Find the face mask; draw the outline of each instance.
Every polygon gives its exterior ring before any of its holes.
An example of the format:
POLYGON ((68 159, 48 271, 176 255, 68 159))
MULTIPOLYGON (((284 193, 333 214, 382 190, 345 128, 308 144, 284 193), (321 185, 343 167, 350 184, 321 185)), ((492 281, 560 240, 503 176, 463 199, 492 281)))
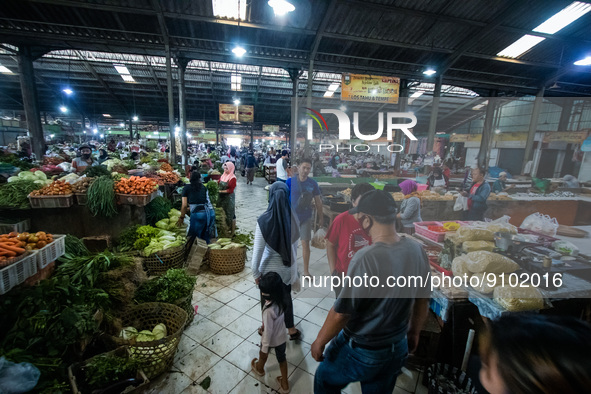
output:
POLYGON ((89 159, 91 155, 89 154, 82 154, 81 156, 84 160, 88 160, 89 159))
POLYGON ((365 215, 358 219, 358 221, 359 225, 365 234, 369 237, 370 235, 370 231, 373 226, 373 219, 370 217, 365 215), (368 227, 366 228, 364 228, 364 223, 366 218, 368 219, 370 223, 368 227))

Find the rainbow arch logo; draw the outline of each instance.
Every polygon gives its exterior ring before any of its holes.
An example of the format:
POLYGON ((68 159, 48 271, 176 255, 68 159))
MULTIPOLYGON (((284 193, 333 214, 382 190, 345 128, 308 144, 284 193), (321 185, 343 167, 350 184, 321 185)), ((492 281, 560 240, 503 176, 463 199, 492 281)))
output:
POLYGON ((313 112, 311 113, 307 113, 307 115, 314 119, 319 126, 322 132, 325 128, 327 133, 328 132, 328 128, 327 123, 323 116, 318 112, 310 108, 305 107, 306 110, 313 112))

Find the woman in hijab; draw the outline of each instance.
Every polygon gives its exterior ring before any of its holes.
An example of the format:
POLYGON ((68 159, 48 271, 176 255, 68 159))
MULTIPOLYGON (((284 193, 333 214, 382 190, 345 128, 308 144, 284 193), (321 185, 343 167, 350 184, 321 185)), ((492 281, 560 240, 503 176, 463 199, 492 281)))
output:
POLYGON ((233 235, 236 227, 235 204, 235 196, 234 192, 237 182, 234 172, 235 167, 233 163, 228 161, 222 165, 224 172, 219 179, 219 204, 223 209, 226 215, 226 222, 229 227, 231 227, 231 234, 233 235))
MULTIPOLYGON (((291 211, 289 189, 285 183, 277 182, 270 187, 268 209, 258 218, 256 226, 251 268, 256 284, 265 273, 276 272, 281 277, 283 284, 284 303, 286 307, 284 312, 285 318, 285 324, 289 332, 290 340, 298 340, 301 336, 301 332, 294 327, 293 306, 291 295, 291 286, 297 281, 298 277, 296 257, 299 234, 299 226, 296 221, 296 217, 291 211)), ((264 327, 260 327, 258 334, 262 334, 264 327)), ((264 304, 263 297, 260 298, 264 304)))
POLYGON ((410 227, 416 222, 420 222, 422 221, 420 213, 421 201, 417 191, 417 183, 412 180, 406 180, 398 184, 406 198, 401 202, 400 211, 397 215, 397 217, 401 222, 403 227, 410 227))
POLYGON ((99 165, 104 164, 102 163, 110 159, 107 152, 104 148, 100 148, 99 151, 98 161, 99 165))

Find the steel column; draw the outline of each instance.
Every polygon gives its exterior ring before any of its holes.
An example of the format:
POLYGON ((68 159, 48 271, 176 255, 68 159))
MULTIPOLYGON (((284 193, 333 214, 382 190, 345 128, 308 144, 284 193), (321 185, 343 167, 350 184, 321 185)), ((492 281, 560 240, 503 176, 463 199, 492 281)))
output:
POLYGON ((45 152, 45 144, 39 109, 38 96, 35 79, 33 64, 34 56, 32 55, 30 47, 26 46, 19 47, 17 58, 18 62, 19 76, 24 109, 28 128, 31 138, 31 142, 32 150, 38 160, 41 160, 45 152))
MULTIPOLYGON (((497 93, 496 91, 493 91, 490 98, 487 106, 484 124, 479 152, 477 158, 477 163, 479 167, 483 168, 487 168, 487 156, 488 158, 493 132, 493 123, 496 109, 497 105, 497 100, 493 97, 496 97, 497 93)), ((471 165, 471 163, 466 163, 467 167, 471 165)))
POLYGON ((533 105, 532 114, 529 127, 524 157, 522 165, 522 176, 523 174, 527 163, 533 159, 533 150, 535 135, 536 134, 539 117, 543 101, 543 97, 545 92, 545 88, 543 87, 539 89, 537 95, 533 105))
POLYGON ((166 54, 166 61, 167 83, 167 94, 169 126, 170 152, 170 157, 171 163, 177 163, 176 151, 175 147, 176 143, 175 132, 174 101, 173 77, 172 76, 171 53, 169 44, 165 46, 166 54))
POLYGON ((182 163, 183 167, 187 165, 188 159, 188 146, 186 126, 186 103, 185 80, 185 74, 186 68, 190 60, 182 57, 176 60, 179 72, 179 124, 181 136, 182 146, 182 163))
MULTIPOLYGON (((409 94, 408 81, 406 80, 401 80, 400 83, 399 109, 399 112, 406 112, 408 104, 408 92, 409 94)), ((400 169, 401 157, 404 152, 397 152, 395 159, 394 170, 397 171, 400 169)), ((402 131, 396 130, 394 137, 394 143, 397 144, 402 145, 402 131)))
POLYGON ((438 115, 441 92, 442 80, 442 75, 438 75, 436 78, 435 83, 431 113, 428 132, 427 152, 433 152, 434 139, 436 131, 437 125, 437 119, 438 115))

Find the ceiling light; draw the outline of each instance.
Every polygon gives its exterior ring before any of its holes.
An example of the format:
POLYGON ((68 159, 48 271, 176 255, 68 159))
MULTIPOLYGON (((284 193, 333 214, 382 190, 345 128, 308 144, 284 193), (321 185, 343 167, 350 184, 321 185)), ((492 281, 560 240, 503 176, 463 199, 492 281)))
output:
POLYGON ((126 125, 124 123, 120 123, 119 126, 119 127, 123 127, 126 125))
POLYGON ((334 95, 334 91, 327 91, 324 93, 324 97, 332 97, 334 95))
POLYGON ((236 106, 240 104, 241 100, 240 102, 240 99, 236 98, 238 99, 234 99, 233 103, 235 104, 233 105, 237 105, 236 106))
POLYGON ((52 134, 51 133, 50 138, 54 138, 54 136, 56 135, 52 134))
POLYGON ((417 91, 413 93, 410 97, 411 98, 417 98, 424 94, 424 92, 422 91, 417 91))
POLYGON ((139 120, 138 116, 133 116, 133 121, 137 121, 136 122, 139 120))
POLYGON ((72 95, 73 94, 73 90, 72 90, 69 88, 64 88, 66 89, 61 90, 68 95, 72 95))
POLYGON ((62 113, 66 113, 68 112, 68 108, 64 106, 60 106, 60 108, 59 108, 62 113))
POLYGON ((111 130, 111 127, 108 127, 108 130, 111 130))
POLYGON ((159 134, 158 131, 154 131, 153 133, 154 135, 158 135, 159 134))
POLYGON ((241 82, 242 78, 241 75, 237 74, 233 74, 232 76, 231 74, 231 90, 236 91, 242 90, 241 89, 241 82))
POLYGON ((189 139, 191 136, 192 135, 188 132, 187 131, 186 135, 189 139))
POLYGON ((501 132, 501 130, 500 129, 496 129, 494 132, 496 133, 494 134, 500 134, 501 132))
POLYGON ((214 16, 225 18, 240 19, 246 19, 246 9, 247 7, 246 0, 212 0, 212 4, 213 12, 214 16), (240 13, 237 11, 240 10, 240 13))
POLYGON ((484 107, 488 104, 488 100, 487 100, 471 108, 474 110, 479 110, 484 107))
POLYGON ((136 82, 132 76, 130 75, 121 75, 122 79, 126 82, 136 82))
POLYGON ((330 91, 334 92, 339 88, 340 84, 338 83, 331 83, 329 87, 328 86, 328 91, 330 91))
POLYGON ((234 129, 233 134, 236 134, 236 130, 235 131, 234 129))
POLYGON ((130 73, 126 66, 122 65, 114 65, 115 68, 119 74, 126 75, 130 75, 130 73))
POLYGON ((11 70, 4 66, 0 65, 0 73, 7 74, 13 74, 13 72, 11 70))
POLYGON ((591 56, 589 56, 585 58, 574 62, 574 65, 583 66, 587 66, 591 65, 591 56))
POLYGON ((178 132, 176 133, 180 132, 180 127, 178 126, 175 127, 175 132, 178 132))
POLYGON ((94 134, 97 134, 98 133, 98 129, 96 128, 94 128, 93 131, 94 134))
POLYGON ((423 72, 424 75, 430 76, 436 74, 436 70, 434 70, 430 68, 424 71, 423 72))
POLYGON ((301 125, 304 126, 306 125, 306 120, 304 119, 301 120, 301 125))
POLYGON ((104 134, 100 134, 100 138, 104 138, 104 134))
POLYGON ((529 35, 525 35, 519 39, 512 44, 501 51, 502 52, 497 53, 497 56, 513 58, 517 58, 532 48, 536 45, 545 40, 545 38, 537 36, 529 35))
POLYGON ((274 12, 276 16, 283 16, 286 14, 295 10, 295 6, 287 1, 283 0, 269 0, 268 5, 272 7, 274 12))
POLYGON ((86 134, 86 130, 83 130, 83 133, 86 134))
POLYGON ((109 130, 109 134, 113 133, 111 132, 113 131, 109 130))
POLYGON ((578 19, 590 11, 591 11, 591 4, 577 1, 575 1, 532 30, 535 32, 550 34, 554 34, 578 19))
POLYGON ((111 115, 109 114, 102 114, 103 117, 106 117, 111 118, 111 115))
POLYGON ((242 57, 246 52, 246 50, 242 47, 238 45, 232 49, 232 52, 238 57, 242 57))
POLYGON ((205 130, 201 130, 201 133, 205 133, 207 131, 205 130))

